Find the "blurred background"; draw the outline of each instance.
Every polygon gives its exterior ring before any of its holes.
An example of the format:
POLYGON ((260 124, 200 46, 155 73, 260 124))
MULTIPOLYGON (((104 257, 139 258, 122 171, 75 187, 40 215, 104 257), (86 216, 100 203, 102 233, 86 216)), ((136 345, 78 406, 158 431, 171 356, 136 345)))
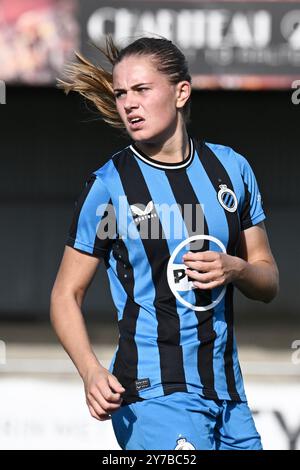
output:
MULTIPOLYGON (((173 40, 187 56, 193 77, 192 122, 189 129, 192 134, 207 141, 229 145, 247 158, 255 171, 263 198, 270 244, 281 273, 281 290, 277 298, 270 304, 251 301, 236 292, 235 303, 236 330, 248 398, 266 449, 300 449, 300 330, 299 263, 300 193, 299 189, 300 59, 300 5, 298 1, 259 1, 251 2, 154 0, 150 1, 50 0, 0 0, 0 199, 1 221, 0 306, 0 449, 119 449, 109 422, 101 423, 90 417, 85 401, 82 383, 72 363, 56 339, 49 322, 49 296, 62 255, 75 201, 88 175, 100 166, 128 141, 103 123, 91 106, 74 94, 66 96, 54 86, 56 78, 62 76, 64 63, 74 59, 74 49, 101 63, 101 58, 91 43, 102 45, 106 33, 111 33, 118 44, 123 46, 141 34, 159 34, 173 40)), ((101 264, 84 303, 84 313, 91 339, 101 362, 107 367, 117 344, 117 318, 104 268, 101 264)))

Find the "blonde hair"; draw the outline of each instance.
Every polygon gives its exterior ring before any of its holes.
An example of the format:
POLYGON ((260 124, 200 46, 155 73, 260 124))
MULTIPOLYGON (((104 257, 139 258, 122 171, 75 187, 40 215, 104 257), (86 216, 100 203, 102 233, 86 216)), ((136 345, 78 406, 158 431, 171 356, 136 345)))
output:
MULTIPOLYGON (((71 91, 75 91, 94 104, 94 105, 100 112, 104 121, 116 128, 125 128, 117 110, 116 106, 112 80, 112 74, 99 65, 94 64, 77 52, 75 54, 79 62, 66 65, 65 70, 66 79, 57 79, 57 87, 63 89, 67 95, 71 91)), ((106 38, 106 49, 97 48, 109 61, 113 66, 118 56, 119 52, 112 39, 110 36, 106 38)))
MULTIPOLYGON (((118 128, 125 128, 117 110, 113 88, 112 72, 109 72, 99 65, 94 64, 77 52, 75 55, 79 61, 67 65, 65 69, 66 79, 57 79, 57 86, 65 91, 66 95, 71 91, 75 91, 79 93, 92 103, 98 109, 104 121, 113 127, 118 128)), ((191 77, 189 73, 186 59, 182 52, 170 41, 164 38, 143 37, 136 40, 123 49, 118 49, 110 35, 106 37, 106 43, 105 48, 96 47, 108 60, 113 67, 125 57, 135 55, 151 56, 154 59, 158 70, 168 76, 170 83, 175 84, 183 80, 188 80, 191 84, 191 77)), ((189 120, 190 112, 190 98, 183 108, 184 118, 186 122, 189 120)))

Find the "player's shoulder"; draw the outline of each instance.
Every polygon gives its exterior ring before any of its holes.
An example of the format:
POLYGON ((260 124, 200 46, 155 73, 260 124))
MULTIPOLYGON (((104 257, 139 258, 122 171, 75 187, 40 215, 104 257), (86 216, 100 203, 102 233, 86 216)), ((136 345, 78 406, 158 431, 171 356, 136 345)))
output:
POLYGON ((99 167, 95 170, 94 169, 93 174, 99 179, 104 179, 109 176, 111 176, 114 172, 115 174, 115 165, 117 161, 121 160, 126 156, 128 152, 129 146, 127 146, 110 155, 105 163, 104 163, 99 167))
POLYGON ((208 142, 204 142, 216 156, 220 159, 222 163, 226 164, 233 164, 238 166, 241 171, 243 171, 245 167, 249 165, 248 159, 232 147, 228 145, 221 144, 208 142))

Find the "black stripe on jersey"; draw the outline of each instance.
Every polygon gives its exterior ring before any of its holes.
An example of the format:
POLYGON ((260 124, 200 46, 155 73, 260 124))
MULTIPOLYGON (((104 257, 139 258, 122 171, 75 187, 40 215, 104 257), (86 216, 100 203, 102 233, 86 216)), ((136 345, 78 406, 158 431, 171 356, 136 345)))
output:
POLYGON ((233 294, 234 290, 232 284, 228 284, 227 287, 224 302, 225 300, 225 318, 227 325, 227 338, 225 351, 224 355, 225 369, 226 378, 227 382, 228 392, 232 400, 240 400, 240 397, 236 389, 234 373, 233 364, 233 342, 234 338, 233 336, 234 332, 234 328, 233 321, 234 323, 233 304, 233 294))
MULTIPOLYGON (((165 237, 160 237, 154 244, 151 238, 141 237, 147 258, 152 271, 152 277, 155 294, 154 304, 158 326, 157 330, 158 332, 157 342, 160 358, 161 378, 163 390, 165 395, 174 391, 182 391, 187 392, 183 362, 183 352, 180 343, 180 323, 176 305, 176 300, 168 284, 167 277, 167 264, 165 260, 171 258, 165 237), (159 277, 155 279, 155 273, 159 273, 159 277)), ((146 206, 152 198, 147 186, 146 182, 132 151, 126 150, 123 154, 117 158, 113 158, 113 162, 118 172, 129 204, 134 206, 137 202, 146 206), (136 201, 136 194, 139 194, 139 201, 136 201)), ((163 234, 163 230, 157 213, 157 217, 152 219, 152 227, 154 226, 153 221, 158 224, 159 234, 163 234)))
MULTIPOLYGON (((234 191, 232 182, 225 168, 217 157, 205 143, 202 147, 202 152, 198 145, 196 145, 200 160, 212 184, 216 191, 216 202, 219 203, 217 197, 221 184, 226 184, 227 188, 234 191)), ((234 212, 230 212, 223 208, 227 221, 229 233, 227 248, 227 253, 234 256, 235 254, 240 232, 240 224, 237 210, 234 212)))
POLYGON ((139 397, 135 387, 135 381, 137 377, 138 352, 134 338, 139 310, 139 306, 132 300, 134 297, 134 278, 133 269, 129 259, 127 247, 123 241, 118 238, 113 247, 113 256, 116 261, 116 269, 118 277, 127 295, 127 299, 124 307, 122 319, 118 323, 120 336, 119 341, 119 345, 114 362, 113 373, 115 375, 126 390, 123 395, 123 400, 122 405, 141 400, 139 397))
POLYGON ((244 201, 241 216, 241 225, 243 230, 252 226, 252 222, 250 213, 251 205, 251 194, 245 181, 243 181, 244 185, 244 192, 245 196, 244 197, 244 201))
MULTIPOLYGON (((214 309, 205 311, 194 311, 198 321, 197 332, 200 343, 198 350, 198 371, 203 387, 203 392, 206 397, 212 399, 219 399, 215 390, 214 383, 213 356, 214 344, 216 333, 213 328, 213 319, 214 309)), ((166 170, 165 172, 176 201, 179 206, 183 216, 189 236, 194 235, 196 228, 193 224, 196 220, 196 209, 197 205, 203 214, 201 204, 195 193, 192 185, 184 168, 175 172, 166 170), (184 217, 184 204, 191 204, 192 210, 192 221, 189 221, 188 217, 184 217)), ((198 289, 194 289, 197 306, 209 305, 212 301, 211 291, 202 290, 198 289)), ((205 251, 209 249, 209 242, 205 239, 201 250, 193 250, 191 244, 190 251, 205 251)), ((204 234, 208 235, 208 226, 203 213, 204 227, 204 234)))
MULTIPOLYGON (((224 356, 225 372, 227 385, 229 394, 233 400, 240 399, 237 391, 233 367, 233 360, 232 356, 233 352, 233 313, 232 302, 233 292, 232 285, 227 285, 225 297, 225 320, 227 324, 227 338, 224 356)), ((212 150, 205 144, 201 146, 196 143, 196 147, 199 158, 210 180, 216 191, 216 202, 218 203, 217 195, 220 188, 220 184, 226 184, 229 189, 234 190, 231 180, 226 170, 212 150)), ((239 236, 240 230, 240 224, 238 216, 238 211, 230 212, 223 208, 227 221, 229 235, 228 238, 227 253, 231 255, 235 255, 235 251, 239 236)))

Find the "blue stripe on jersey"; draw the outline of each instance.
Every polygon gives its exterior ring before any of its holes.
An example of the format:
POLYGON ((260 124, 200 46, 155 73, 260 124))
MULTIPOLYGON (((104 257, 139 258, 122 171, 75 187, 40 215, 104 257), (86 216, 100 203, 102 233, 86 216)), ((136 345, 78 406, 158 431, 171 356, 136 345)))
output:
MULTIPOLYGON (((170 253, 172 253, 181 240, 190 237, 175 199, 167 177, 164 171, 156 172, 155 178, 153 178, 153 168, 140 160, 136 159, 143 175, 152 198, 159 206, 165 204, 174 208, 174 218, 167 219, 163 216, 162 211, 157 211, 159 215, 161 224, 163 228, 170 253), (177 229, 177 233, 181 230, 182 236, 180 240, 174 240, 173 236, 168 236, 168 231, 173 235, 177 229), (175 219, 178 224, 181 220, 182 226, 178 228, 174 226, 175 219), (168 223, 170 220, 170 226, 168 223)), ((188 390, 193 391, 189 383, 200 387, 202 386, 198 371, 197 362, 195 358, 197 347, 200 343, 198 339, 197 330, 197 319, 193 311, 188 311, 188 309, 176 299, 176 307, 180 322, 180 344, 182 348, 185 376, 188 390)), ((185 292, 184 299, 194 305, 195 303, 195 296, 193 290, 185 292)))
POLYGON ((97 232, 98 225, 105 211, 105 205, 109 202, 110 198, 109 192, 102 186, 100 187, 99 181, 95 178, 89 192, 89 197, 86 198, 81 208, 77 224, 76 237, 73 243, 73 247, 87 252, 92 254, 95 252, 105 251, 100 248, 96 248, 95 241, 95 235, 97 232), (99 208, 99 199, 96 194, 101 190, 101 208, 99 208), (86 218, 86 214, 91 214, 88 224, 86 218))
MULTIPOLYGON (((220 204, 216 204, 216 192, 210 180, 199 159, 195 158, 193 171, 187 173, 199 201, 203 204, 205 217, 208 224, 209 234, 217 238, 227 247, 228 241, 228 226, 224 211, 220 204), (201 184, 198 183, 200 179, 201 184)), ((224 357, 227 335, 227 327, 224 314, 224 307, 225 295, 220 303, 214 308, 213 327, 217 334, 214 347, 214 359, 213 357, 214 367, 215 387, 218 394, 221 392, 223 397, 227 395, 229 400, 231 398, 228 394, 227 387, 224 364, 224 357)), ((215 300, 220 291, 213 288, 213 300, 215 300)), ((215 244, 210 244, 210 250, 216 250, 215 244)))
MULTIPOLYGON (((124 209, 126 208, 126 218, 128 226, 130 225, 134 241, 126 237, 122 239, 127 248, 130 263, 134 272, 134 298, 136 302, 140 307, 139 313, 136 324, 135 340, 138 353, 138 357, 143 357, 143 367, 141 371, 140 367, 142 362, 138 361, 138 378, 141 379, 150 377, 155 383, 161 383, 161 372, 158 348, 155 352, 151 346, 150 357, 148 348, 151 343, 150 338, 157 342, 157 321, 153 313, 153 305, 155 297, 155 292, 144 247, 135 224, 127 201, 124 207, 120 207, 119 200, 119 196, 125 196, 124 189, 117 170, 114 169, 113 176, 113 180, 114 194, 111 196, 113 204, 116 210, 117 222, 121 235, 127 233, 126 229, 122 225, 120 220, 124 215, 124 209), (151 315, 151 322, 147 321, 148 315, 151 315), (141 251, 145 254, 140 257, 141 251), (149 356, 149 361, 144 360, 149 356), (148 287, 145 291, 145 283, 148 287)), ((159 386, 150 391, 149 398, 158 394, 164 395, 162 386, 159 386)), ((112 282, 116 282, 117 274, 115 267, 114 273, 114 277, 111 277, 112 282)), ((139 396, 142 396, 139 391, 139 396)))

